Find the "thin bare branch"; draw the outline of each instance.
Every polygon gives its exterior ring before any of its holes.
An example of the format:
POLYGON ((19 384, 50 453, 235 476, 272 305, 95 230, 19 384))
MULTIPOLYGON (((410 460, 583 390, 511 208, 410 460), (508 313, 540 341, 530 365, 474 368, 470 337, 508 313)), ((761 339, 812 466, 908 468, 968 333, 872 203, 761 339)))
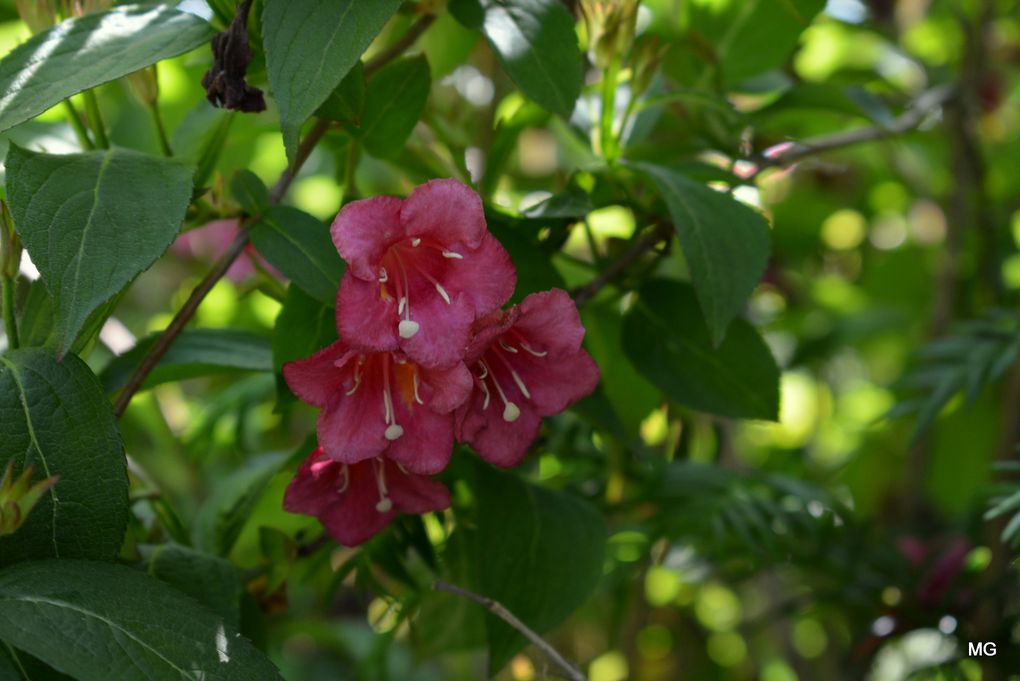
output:
POLYGON ((658 243, 669 238, 672 233, 672 226, 667 223, 660 223, 651 230, 634 241, 630 248, 618 258, 612 262, 590 282, 574 290, 571 295, 577 305, 582 305, 591 299, 605 286, 620 276, 634 263, 658 243))
POLYGON ((467 599, 481 606, 505 622, 523 635, 551 661, 562 673, 562 677, 574 681, 588 681, 586 676, 581 672, 546 641, 532 630, 502 605, 494 600, 441 580, 437 580, 433 585, 433 590, 450 593, 467 599))
POLYGON ((416 21, 400 39, 385 49, 366 63, 364 69, 364 75, 368 77, 399 56, 406 50, 411 47, 436 19, 435 15, 427 14, 416 21))

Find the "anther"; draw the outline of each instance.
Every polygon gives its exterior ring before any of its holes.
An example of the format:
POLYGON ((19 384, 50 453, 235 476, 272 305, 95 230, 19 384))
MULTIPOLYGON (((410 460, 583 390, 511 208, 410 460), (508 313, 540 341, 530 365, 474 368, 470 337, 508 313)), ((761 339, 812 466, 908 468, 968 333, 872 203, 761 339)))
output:
POLYGON ((463 259, 464 256, 456 252, 447 250, 442 250, 442 254, 444 258, 453 259, 463 259))
POLYGON ((412 247, 417 247, 421 244, 421 239, 419 238, 412 238, 411 243, 412 247))
POLYGON ((546 351, 537 351, 535 350, 525 342, 521 341, 519 345, 531 354, 537 357, 544 357, 549 353, 546 351))
POLYGON ((385 428, 384 435, 388 441, 394 441, 400 438, 404 433, 404 429, 398 424, 394 423, 385 428))
POLYGON ((505 405, 503 416, 504 421, 509 422, 514 422, 519 418, 521 413, 519 408, 515 403, 508 401, 505 405))
POLYGON ((401 320, 398 325, 398 332, 401 338, 405 339, 409 339, 415 336, 418 332, 420 328, 420 324, 412 320, 401 320))
POLYGON ((501 348, 513 354, 517 354, 518 350, 512 346, 506 344, 503 340, 499 340, 498 343, 501 348))
POLYGON ((378 282, 382 283, 386 283, 388 280, 388 273, 385 267, 380 267, 378 282))
POLYGON ((449 296, 441 284, 435 282, 435 287, 437 291, 447 304, 452 304, 449 296))

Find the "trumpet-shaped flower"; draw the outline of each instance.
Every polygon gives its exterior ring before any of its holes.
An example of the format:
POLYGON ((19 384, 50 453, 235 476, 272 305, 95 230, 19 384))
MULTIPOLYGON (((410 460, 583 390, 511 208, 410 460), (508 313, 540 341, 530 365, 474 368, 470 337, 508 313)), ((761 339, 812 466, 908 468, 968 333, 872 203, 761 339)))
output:
POLYGON ((543 417, 555 414, 593 391, 599 381, 599 371, 593 359, 581 348, 584 332, 575 304, 563 290, 554 290, 530 295, 519 305, 479 320, 465 360, 473 373, 474 389, 471 396, 457 412, 457 439, 471 445, 482 458, 496 465, 507 467, 518 464, 537 435, 543 417))
POLYGON ((452 450, 454 425, 452 412, 463 403, 472 390, 471 374, 462 362, 440 369, 420 366, 398 352, 361 352, 339 341, 307 358, 285 364, 283 372, 289 386, 302 400, 321 408, 317 423, 318 443, 332 459, 348 465, 383 455, 416 474, 435 474, 447 466, 452 450))
POLYGON ((487 230, 481 200, 473 190, 456 180, 433 180, 417 187, 405 201, 391 197, 375 197, 347 204, 332 224, 332 239, 348 266, 337 295, 337 321, 341 337, 354 347, 377 352, 400 350, 420 366, 439 367, 455 364, 463 358, 473 322, 499 308, 512 295, 517 275, 506 251, 487 230))
POLYGON ((336 461, 319 447, 307 458, 288 487, 284 497, 284 510, 316 516, 336 541, 347 546, 355 546, 363 543, 382 530, 392 521, 398 512, 416 514, 442 510, 450 506, 449 493, 444 485, 427 477, 410 473, 394 462, 383 458, 368 459, 352 464, 336 461))

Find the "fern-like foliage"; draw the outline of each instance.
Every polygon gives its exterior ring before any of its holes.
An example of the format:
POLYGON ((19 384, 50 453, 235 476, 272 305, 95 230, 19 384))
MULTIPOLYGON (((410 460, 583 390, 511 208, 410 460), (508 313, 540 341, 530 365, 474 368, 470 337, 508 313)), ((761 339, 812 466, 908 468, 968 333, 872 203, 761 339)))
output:
POLYGON ((986 386, 999 379, 1020 356, 1020 312, 997 308, 989 311, 981 318, 960 323, 946 336, 930 342, 918 351, 915 363, 894 386, 901 398, 887 416, 892 417, 914 413, 918 416, 913 437, 918 437, 928 430, 947 404, 960 394, 968 405, 976 400, 986 386))
MULTIPOLYGON (((989 521, 1002 517, 1010 516, 1003 529, 1001 535, 1002 542, 1010 546, 1015 550, 1020 548, 1020 480, 1014 480, 1007 482, 1002 482, 994 486, 989 508, 984 517, 989 521)), ((995 464, 996 471, 1013 474, 1020 474, 1020 461, 1003 461, 995 464)))

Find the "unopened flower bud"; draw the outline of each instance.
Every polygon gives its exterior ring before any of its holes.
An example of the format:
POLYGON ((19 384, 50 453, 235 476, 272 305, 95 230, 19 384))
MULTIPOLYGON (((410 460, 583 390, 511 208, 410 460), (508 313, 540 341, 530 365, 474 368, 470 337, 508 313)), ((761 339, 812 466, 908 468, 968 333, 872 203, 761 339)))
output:
POLYGON ((157 75, 154 66, 136 71, 128 75, 127 78, 130 88, 133 93, 143 105, 150 106, 154 105, 158 99, 159 91, 157 75))
POLYGON ((632 96, 637 96, 646 91, 650 84, 669 46, 664 44, 656 37, 645 37, 636 44, 633 51, 631 62, 633 75, 630 81, 632 96))
POLYGON ((32 510, 42 497, 58 481, 56 476, 47 478, 31 484, 32 469, 29 465, 16 479, 13 475, 13 461, 9 461, 0 482, 0 536, 12 534, 23 524, 32 510))
POLYGON ((56 22, 56 12, 50 0, 16 0, 16 6, 19 15, 33 34, 44 31, 53 26, 56 22))
POLYGON ((622 58, 630 48, 634 39, 638 6, 638 0, 581 0, 581 6, 588 34, 588 50, 593 61, 599 68, 606 69, 614 59, 622 58))
POLYGON ((0 275, 12 279, 16 277, 19 271, 21 256, 21 245, 17 234, 13 227, 13 223, 9 211, 5 202, 0 201, 0 275))

